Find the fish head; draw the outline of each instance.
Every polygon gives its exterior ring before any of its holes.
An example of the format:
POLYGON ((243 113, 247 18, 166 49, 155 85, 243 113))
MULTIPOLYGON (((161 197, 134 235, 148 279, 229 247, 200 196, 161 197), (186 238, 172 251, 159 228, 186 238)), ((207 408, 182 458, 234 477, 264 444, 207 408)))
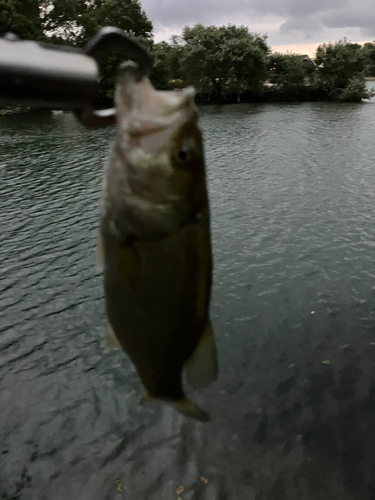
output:
POLYGON ((198 115, 194 100, 195 90, 190 87, 182 90, 166 91, 156 91, 146 77, 138 83, 131 71, 123 71, 120 75, 115 97, 115 102, 117 113, 117 130, 114 151, 116 159, 111 165, 121 172, 113 177, 121 180, 117 187, 122 186, 122 201, 127 208, 128 221, 131 221, 135 234, 140 232, 145 235, 159 234, 157 225, 160 225, 160 235, 172 232, 195 220, 200 211, 207 205, 204 156, 202 134, 197 123, 198 115), (152 222, 147 216, 147 212, 156 214, 152 222))

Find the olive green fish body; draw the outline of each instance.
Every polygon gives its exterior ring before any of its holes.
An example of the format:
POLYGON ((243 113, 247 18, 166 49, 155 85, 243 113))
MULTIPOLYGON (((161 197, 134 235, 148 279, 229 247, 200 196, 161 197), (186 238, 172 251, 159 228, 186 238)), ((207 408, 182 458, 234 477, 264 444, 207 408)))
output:
POLYGON ((131 359, 150 397, 171 402, 181 413, 203 420, 208 420, 208 415, 187 398, 182 383, 182 374, 185 369, 189 384, 195 387, 209 383, 217 377, 216 349, 209 320, 209 307, 212 269, 209 213, 202 136, 197 124, 197 114, 191 89, 177 92, 156 92, 147 80, 137 84, 130 75, 125 75, 117 89, 116 100, 118 119, 116 138, 104 175, 102 192, 100 237, 98 249, 103 261, 106 309, 111 327, 121 346, 131 359))

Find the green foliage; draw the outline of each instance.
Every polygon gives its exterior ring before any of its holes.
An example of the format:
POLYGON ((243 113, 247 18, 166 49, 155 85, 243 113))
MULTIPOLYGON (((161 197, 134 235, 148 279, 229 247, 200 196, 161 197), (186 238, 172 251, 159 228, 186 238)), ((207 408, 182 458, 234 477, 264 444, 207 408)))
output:
POLYGON ((348 83, 344 90, 338 96, 338 100, 341 102, 361 102, 362 99, 369 99, 375 96, 375 92, 366 88, 365 82, 362 77, 354 76, 348 83))
POLYGON ((38 0, 0 0, 0 36, 4 35, 8 32, 12 32, 22 39, 42 40, 43 36, 41 21, 39 14, 39 5, 38 0))
POLYGON ((50 38, 53 43, 61 43, 77 45, 81 36, 83 28, 81 22, 82 16, 86 14, 87 5, 85 0, 41 0, 41 5, 43 28, 45 32, 50 38))
POLYGON ((365 55, 367 63, 366 72, 366 76, 373 77, 375 77, 375 43, 365 43, 363 47, 363 51, 365 55))
POLYGON ((137 37, 150 38, 152 31, 152 23, 147 17, 138 0, 43 0, 43 7, 46 14, 44 20, 44 29, 48 32, 54 34, 55 37, 60 38, 76 45, 82 45, 88 41, 101 27, 108 26, 114 26, 122 29, 137 37))
POLYGON ((275 52, 270 54, 268 62, 269 66, 269 82, 290 87, 297 87, 305 85, 313 76, 315 68, 314 64, 310 61, 303 61, 301 56, 294 54, 283 54, 275 52))
POLYGON ((152 53, 154 60, 154 66, 150 78, 155 87, 162 90, 171 88, 171 86, 175 86, 176 80, 181 80, 180 63, 182 48, 176 44, 169 44, 165 42, 160 42, 152 47, 151 53, 152 53))
POLYGON ((188 84, 192 84, 200 92, 209 92, 214 90, 218 99, 224 92, 238 92, 250 89, 260 89, 266 76, 266 61, 269 48, 266 42, 266 37, 250 33, 246 26, 205 26, 198 24, 192 28, 185 27, 181 36, 174 39, 175 45, 181 46, 180 57, 180 69, 183 80, 188 84))
POLYGON ((318 69, 318 84, 331 92, 337 89, 344 89, 354 77, 358 77, 363 76, 366 69, 366 55, 359 44, 352 44, 345 39, 334 43, 327 43, 320 45, 317 49, 315 62, 318 69))
POLYGON ((85 41, 91 38, 101 27, 108 26, 114 26, 120 28, 137 37, 142 37, 147 38, 151 36, 153 26, 151 22, 147 17, 138 0, 90 0, 81 21, 83 29, 82 37, 85 41))

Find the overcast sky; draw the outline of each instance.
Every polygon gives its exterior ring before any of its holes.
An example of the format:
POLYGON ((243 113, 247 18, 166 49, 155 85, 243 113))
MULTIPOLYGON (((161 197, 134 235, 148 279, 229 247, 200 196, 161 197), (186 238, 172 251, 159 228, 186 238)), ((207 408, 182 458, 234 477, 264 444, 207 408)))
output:
POLYGON ((375 39, 375 0, 370 0, 141 0, 142 5, 148 16, 154 23, 155 41, 168 40, 172 34, 178 34, 185 25, 191 26, 197 23, 221 25, 230 23, 235 24, 245 24, 253 31, 268 34, 269 44, 273 47, 283 46, 284 51, 293 45, 301 46, 301 50, 306 49, 314 50, 317 43, 328 41, 337 40, 345 36, 352 41, 369 41, 375 39))

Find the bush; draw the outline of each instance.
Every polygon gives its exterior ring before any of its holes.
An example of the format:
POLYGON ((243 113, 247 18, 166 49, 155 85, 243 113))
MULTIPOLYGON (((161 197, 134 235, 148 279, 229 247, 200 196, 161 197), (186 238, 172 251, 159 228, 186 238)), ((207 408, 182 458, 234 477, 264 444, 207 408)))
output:
POLYGON ((364 82, 363 77, 355 76, 349 82, 342 92, 338 96, 338 101, 343 102, 361 102, 362 99, 369 99, 375 96, 375 92, 372 90, 368 90, 366 87, 365 80, 364 82))

